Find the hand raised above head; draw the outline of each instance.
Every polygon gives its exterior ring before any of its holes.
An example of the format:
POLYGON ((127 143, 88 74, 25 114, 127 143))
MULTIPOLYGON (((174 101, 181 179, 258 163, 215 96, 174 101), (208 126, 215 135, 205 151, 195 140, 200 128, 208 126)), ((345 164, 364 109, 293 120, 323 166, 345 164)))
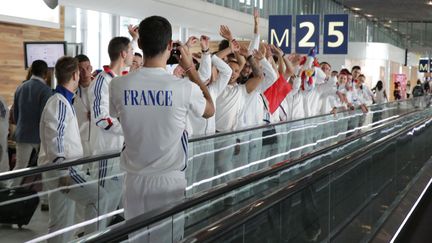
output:
POLYGON ((229 41, 231 41, 233 38, 232 34, 228 26, 224 25, 221 25, 220 28, 219 34, 224 38, 228 40, 229 41))
POLYGON ((272 52, 276 54, 278 57, 282 57, 284 54, 284 53, 281 48, 278 47, 272 44, 271 46, 272 52))
POLYGON ((139 36, 138 31, 138 26, 134 25, 136 26, 132 25, 128 25, 128 31, 131 36, 134 40, 138 39, 139 36))
POLYGON ((205 35, 201 35, 200 40, 201 49, 204 50, 208 50, 209 48, 209 43, 210 39, 209 37, 205 35))
POLYGON ((239 52, 240 50, 240 45, 237 41, 233 39, 233 40, 230 41, 230 46, 231 50, 234 54, 234 52, 239 52))
POLYGON ((251 55, 251 54, 247 48, 245 46, 241 45, 240 46, 239 54, 245 57, 247 57, 251 55))
POLYGON ((258 22, 260 15, 259 9, 257 8, 255 8, 253 14, 254 19, 257 23, 258 22))
POLYGON ((294 65, 298 65, 302 59, 302 56, 298 54, 294 54, 296 53, 292 54, 291 54, 288 56, 288 60, 294 65))
POLYGON ((191 47, 195 44, 197 43, 198 39, 198 38, 194 36, 190 36, 187 41, 186 44, 186 46, 190 48, 191 47))
POLYGON ((192 55, 189 49, 186 45, 181 45, 176 48, 180 51, 180 57, 178 57, 179 63, 179 64, 185 71, 186 72, 195 67, 193 65, 193 60, 192 55))
POLYGON ((263 53, 259 52, 261 51, 253 50, 253 56, 258 60, 262 60, 264 57, 263 53))

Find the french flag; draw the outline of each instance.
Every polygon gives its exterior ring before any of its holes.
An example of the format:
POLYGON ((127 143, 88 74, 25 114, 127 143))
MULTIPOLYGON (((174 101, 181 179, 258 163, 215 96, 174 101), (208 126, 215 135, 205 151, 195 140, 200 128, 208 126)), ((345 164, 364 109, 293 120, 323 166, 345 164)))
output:
POLYGON ((268 111, 272 114, 274 113, 285 98, 292 89, 292 85, 288 82, 285 79, 282 74, 279 74, 279 77, 277 81, 264 92, 264 96, 266 97, 268 104, 268 111))

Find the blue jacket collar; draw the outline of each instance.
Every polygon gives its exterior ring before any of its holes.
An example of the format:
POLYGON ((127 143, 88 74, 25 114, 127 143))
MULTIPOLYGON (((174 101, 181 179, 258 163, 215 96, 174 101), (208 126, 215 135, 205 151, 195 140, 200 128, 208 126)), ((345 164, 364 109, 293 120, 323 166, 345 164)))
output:
POLYGON ((56 89, 55 90, 56 93, 59 93, 65 97, 72 106, 73 103, 74 94, 75 93, 71 92, 62 86, 61 85, 57 85, 56 89))

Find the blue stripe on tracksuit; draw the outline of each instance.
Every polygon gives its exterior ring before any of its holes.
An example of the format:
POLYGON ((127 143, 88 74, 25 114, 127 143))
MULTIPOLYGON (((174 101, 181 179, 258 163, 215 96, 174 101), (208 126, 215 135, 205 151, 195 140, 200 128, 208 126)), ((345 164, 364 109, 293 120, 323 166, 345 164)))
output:
POLYGON ((107 168, 108 160, 103 160, 99 161, 99 180, 100 186, 104 187, 105 182, 105 178, 107 174, 107 168))
POLYGON ((95 98, 93 106, 93 109, 94 113, 96 119, 101 113, 100 107, 101 97, 101 91, 103 82, 103 78, 104 79, 102 75, 100 75, 96 81, 95 86, 94 92, 95 98))
POLYGON ((60 153, 64 152, 63 138, 65 125, 64 123, 66 115, 66 105, 62 103, 64 102, 59 101, 58 121, 57 132, 57 139, 56 137, 58 153, 60 153))
POLYGON ((183 171, 187 168, 188 154, 188 136, 187 131, 184 131, 182 135, 181 140, 182 145, 185 156, 184 167, 181 171, 183 171))
MULTIPOLYGON (((86 180, 78 174, 76 170, 72 167, 69 168, 69 173, 70 177, 74 180, 76 184, 81 184, 86 182, 86 180)), ((83 187, 83 185, 81 185, 79 186, 83 187)))

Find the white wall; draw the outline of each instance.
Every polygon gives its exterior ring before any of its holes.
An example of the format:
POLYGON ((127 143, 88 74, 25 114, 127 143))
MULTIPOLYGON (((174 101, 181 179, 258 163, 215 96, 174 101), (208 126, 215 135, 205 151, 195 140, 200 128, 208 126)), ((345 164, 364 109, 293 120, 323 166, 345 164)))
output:
MULTIPOLYGON (((251 38, 253 29, 253 16, 203 1, 197 0, 124 0, 120 1, 116 0, 59 0, 59 4, 67 6, 71 6, 79 8, 92 10, 141 19, 153 15, 159 15, 168 19, 173 26, 180 26, 192 29, 194 32, 213 33, 217 34, 220 25, 229 25, 235 37, 246 38, 251 38)), ((268 20, 261 18, 260 25, 260 32, 266 35, 268 26, 268 20)))
MULTIPOLYGON (((122 0, 120 5, 118 0, 59 0, 59 4, 110 13, 118 15, 141 19, 153 15, 159 15, 167 18, 173 26, 173 38, 179 38, 179 28, 186 28, 190 35, 206 34, 211 36, 213 40, 218 39, 218 32, 220 24, 229 25, 236 38, 243 38, 248 39, 251 37, 253 26, 252 16, 233 10, 203 1, 197 0, 122 0)), ((348 46, 348 55, 318 55, 319 60, 329 62, 335 70, 339 70, 344 67, 350 68, 354 65, 359 65, 363 67, 363 72, 367 78, 367 83, 371 86, 375 84, 379 79, 384 79, 387 88, 390 81, 390 61, 403 65, 405 61, 405 50, 389 44, 381 43, 369 43, 351 42, 348 46), (385 70, 383 75, 381 69, 382 66, 385 70)), ((260 32, 263 40, 267 40, 268 24, 268 20, 260 19, 260 32)), ((414 66, 418 66, 418 56, 409 52, 408 59, 408 64, 414 66)), ((292 34, 295 36, 295 29, 292 34)))
MULTIPOLYGON (((371 87, 375 86, 376 82, 382 78, 386 87, 389 87, 391 78, 390 67, 390 62, 394 62, 400 64, 401 67, 405 62, 405 50, 389 44, 383 43, 350 42, 348 46, 348 55, 319 55, 318 57, 320 61, 327 61, 332 65, 333 69, 338 70, 342 67, 350 68, 355 65, 358 65, 362 67, 362 71, 366 77, 366 83, 371 87), (385 69, 384 78, 381 72, 381 67, 385 69)), ((407 66, 418 67, 419 56, 417 54, 409 52, 407 66)))

